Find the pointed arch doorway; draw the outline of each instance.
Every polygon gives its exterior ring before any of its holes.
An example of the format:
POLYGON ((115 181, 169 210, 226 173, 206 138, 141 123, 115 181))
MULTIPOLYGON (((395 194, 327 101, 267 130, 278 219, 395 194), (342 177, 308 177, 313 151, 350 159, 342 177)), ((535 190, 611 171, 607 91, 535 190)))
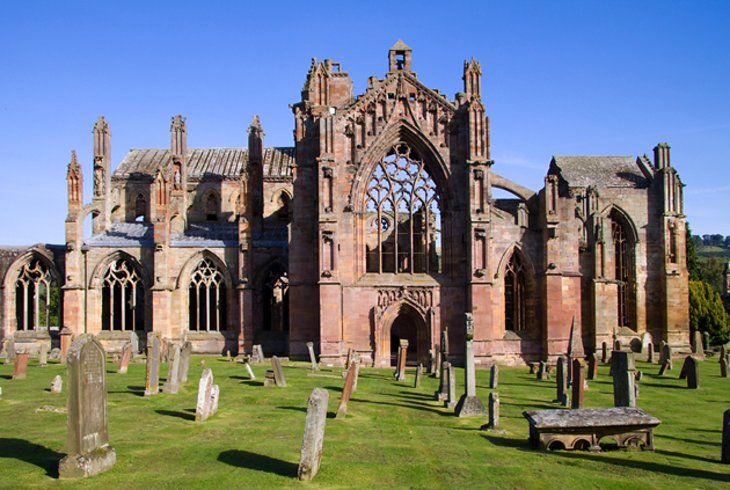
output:
POLYGON ((409 341, 407 361, 407 365, 427 364, 428 360, 429 340, 430 336, 428 327, 423 315, 415 308, 407 303, 402 303, 392 308, 390 318, 385 318, 386 333, 383 337, 384 343, 388 342, 388 346, 383 345, 383 350, 390 353, 390 365, 395 366, 398 348, 401 338, 409 341))

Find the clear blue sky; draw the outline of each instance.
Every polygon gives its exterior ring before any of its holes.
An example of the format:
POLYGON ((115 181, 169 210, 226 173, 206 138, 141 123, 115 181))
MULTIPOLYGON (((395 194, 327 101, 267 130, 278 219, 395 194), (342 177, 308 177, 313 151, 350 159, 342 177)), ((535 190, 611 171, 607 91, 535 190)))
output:
POLYGON ((672 161, 686 185, 685 208, 695 234, 718 233, 729 236, 730 147, 730 1, 565 1, 433 2, 420 1, 314 2, 63 1, 5 0, 0 7, 0 244, 63 243, 66 208, 66 168, 72 148, 77 150, 86 178, 85 196, 90 196, 91 128, 98 115, 105 115, 112 128, 113 167, 117 166, 129 148, 168 147, 170 117, 179 113, 187 117, 189 147, 246 146, 246 128, 254 114, 260 114, 268 146, 292 146, 293 119, 288 104, 297 101, 312 57, 336 59, 350 73, 359 94, 371 75, 382 77, 387 70, 387 50, 400 37, 413 48, 413 68, 423 82, 452 96, 462 89, 462 61, 473 56, 481 62, 484 73, 482 91, 492 126, 492 153, 495 171, 528 187, 539 190, 553 154, 624 155, 650 154, 656 143, 667 140, 672 147, 672 161))

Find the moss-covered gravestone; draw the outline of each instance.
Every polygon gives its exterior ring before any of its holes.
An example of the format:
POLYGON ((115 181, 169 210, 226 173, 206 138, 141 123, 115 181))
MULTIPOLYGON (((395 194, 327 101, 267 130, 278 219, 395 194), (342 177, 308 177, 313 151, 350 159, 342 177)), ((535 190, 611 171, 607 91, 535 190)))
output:
POLYGON ((59 463, 59 478, 74 478, 91 476, 109 470, 116 463, 116 454, 114 448, 109 445, 108 431, 105 353, 100 343, 91 336, 84 334, 75 339, 67 352, 68 376, 68 395, 67 410, 68 418, 67 455, 59 463))

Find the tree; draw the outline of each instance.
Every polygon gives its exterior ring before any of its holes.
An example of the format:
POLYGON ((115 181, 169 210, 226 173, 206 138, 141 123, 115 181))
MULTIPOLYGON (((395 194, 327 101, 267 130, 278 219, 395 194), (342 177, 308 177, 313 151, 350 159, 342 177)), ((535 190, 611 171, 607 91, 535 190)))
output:
POLYGON ((689 280, 690 300, 690 326, 692 331, 706 331, 710 334, 712 343, 716 345, 726 343, 730 337, 730 327, 728 324, 728 316, 720 296, 710 285, 702 281, 697 281, 689 280))
POLYGON ((696 243, 693 239, 689 223, 686 223, 686 257, 689 274, 691 280, 700 280, 700 263, 696 251, 696 243))

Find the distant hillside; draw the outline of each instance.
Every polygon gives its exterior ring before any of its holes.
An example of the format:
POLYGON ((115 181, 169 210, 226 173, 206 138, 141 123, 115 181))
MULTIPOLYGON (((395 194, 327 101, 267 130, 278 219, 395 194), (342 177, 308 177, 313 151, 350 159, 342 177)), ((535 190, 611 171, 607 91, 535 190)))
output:
POLYGON ((696 252, 698 256, 704 259, 714 258, 722 262, 730 262, 730 248, 715 246, 696 245, 696 252))

